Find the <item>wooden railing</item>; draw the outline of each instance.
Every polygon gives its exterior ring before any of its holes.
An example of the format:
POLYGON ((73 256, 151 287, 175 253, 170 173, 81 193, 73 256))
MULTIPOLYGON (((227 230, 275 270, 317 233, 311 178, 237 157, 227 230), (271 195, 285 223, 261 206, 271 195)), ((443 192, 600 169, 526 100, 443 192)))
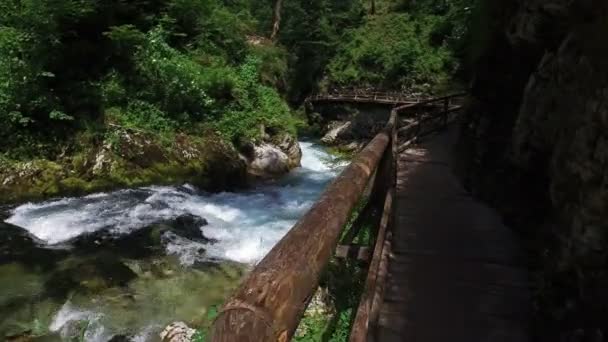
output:
POLYGON ((370 103, 393 104, 403 104, 416 103, 425 100, 426 98, 398 92, 384 92, 360 90, 343 90, 334 92, 313 95, 306 99, 309 102, 353 102, 370 103))
MULTIPOLYGON (((386 127, 378 134, 328 188, 310 210, 250 273, 232 297, 225 303, 214 323, 211 335, 211 342, 242 342, 289 341, 297 328, 300 319, 318 285, 323 271, 336 250, 348 257, 349 246, 343 244, 353 240, 349 238, 358 234, 346 231, 341 245, 337 248, 340 237, 353 209, 363 196, 368 184, 373 179, 369 202, 381 207, 381 218, 376 233, 364 288, 351 331, 350 342, 361 342, 373 339, 374 326, 377 322, 384 289, 390 242, 396 179, 396 157, 399 151, 398 141, 400 133, 408 135, 406 142, 412 142, 422 134, 438 129, 448 123, 450 114, 459 109, 450 102, 461 94, 404 105, 393 109, 386 127), (400 129, 400 114, 437 103, 443 104, 442 111, 429 115, 420 115, 406 126, 406 130, 400 129), (432 124, 432 129, 424 131, 426 124, 432 124)), ((354 224, 350 229, 357 229, 354 224)))

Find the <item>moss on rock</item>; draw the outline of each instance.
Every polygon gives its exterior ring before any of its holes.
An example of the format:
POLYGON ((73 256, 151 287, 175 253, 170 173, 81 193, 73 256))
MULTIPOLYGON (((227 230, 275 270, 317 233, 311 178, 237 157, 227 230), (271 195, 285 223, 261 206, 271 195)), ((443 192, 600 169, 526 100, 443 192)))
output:
POLYGON ((0 165, 0 203, 13 203, 28 200, 36 200, 65 195, 80 195, 97 191, 104 191, 117 188, 142 186, 152 184, 169 184, 190 183, 210 191, 217 191, 247 185, 246 165, 231 144, 227 143, 218 135, 212 132, 205 132, 201 137, 177 133, 170 142, 154 134, 112 126, 101 143, 78 147, 79 151, 55 161, 47 160, 37 160, 26 162, 13 162, 4 160, 0 165))

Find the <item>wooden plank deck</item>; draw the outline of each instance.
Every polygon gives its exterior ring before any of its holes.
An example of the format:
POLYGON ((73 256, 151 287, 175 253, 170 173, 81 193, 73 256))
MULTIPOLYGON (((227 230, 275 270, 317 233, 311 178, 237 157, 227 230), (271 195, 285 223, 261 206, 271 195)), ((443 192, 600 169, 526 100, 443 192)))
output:
POLYGON ((380 316, 375 331, 376 341, 435 342, 509 342, 529 341, 528 326, 531 308, 529 284, 525 256, 513 232, 505 227, 495 212, 472 198, 464 189, 451 171, 451 148, 457 137, 455 127, 440 134, 429 137, 419 146, 405 151, 399 155, 395 221, 383 301, 380 307, 380 316))

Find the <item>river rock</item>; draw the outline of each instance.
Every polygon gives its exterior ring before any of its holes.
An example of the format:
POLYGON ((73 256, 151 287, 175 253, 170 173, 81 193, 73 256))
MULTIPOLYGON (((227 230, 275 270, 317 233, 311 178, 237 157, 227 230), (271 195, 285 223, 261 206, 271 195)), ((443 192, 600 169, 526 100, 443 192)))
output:
POLYGON ((158 135, 113 125, 108 125, 104 141, 80 141, 76 152, 52 159, 0 162, 0 205, 63 196, 78 196, 86 193, 111 190, 117 188, 135 187, 161 183, 166 184, 181 184, 188 183, 208 191, 224 191, 247 186, 247 165, 240 157, 234 146, 215 133, 206 131, 196 135, 176 134, 171 144, 165 144, 158 135))
POLYGON ((66 252, 59 250, 52 250, 43 248, 43 243, 38 239, 26 230, 20 227, 0 221, 0 264, 12 262, 20 262, 25 264, 46 265, 52 264, 62 254, 66 252))
POLYGON ((205 242, 211 241, 205 237, 201 229, 204 226, 208 225, 208 221, 201 217, 195 215, 189 214, 185 214, 173 219, 162 222, 162 223, 171 227, 171 231, 185 238, 192 240, 202 240, 205 242))
POLYGON ((341 140, 345 139, 350 135, 352 127, 352 122, 348 121, 342 122, 344 121, 332 121, 328 126, 327 132, 321 140, 324 144, 330 145, 337 144, 341 140))
POLYGON ((115 335, 107 342, 131 342, 133 341, 133 337, 132 336, 124 335, 115 335))
POLYGON ((274 144, 282 151, 287 155, 288 159, 288 165, 289 169, 292 169, 301 166, 302 152, 299 143, 296 138, 292 135, 287 134, 283 134, 273 139, 274 144))
POLYGON ((108 288, 125 286, 138 276, 128 267, 124 264, 119 256, 110 252, 103 252, 90 255, 85 257, 81 256, 64 260, 53 274, 48 282, 47 286, 50 296, 62 298, 75 289, 88 293, 97 293, 108 288))
POLYGON ((195 334, 197 330, 188 327, 186 323, 182 322, 175 322, 168 325, 160 334, 161 340, 164 342, 188 342, 192 341, 195 334))
POLYGON ((201 217, 190 214, 185 214, 172 219, 160 221, 134 231, 128 234, 116 234, 111 232, 109 228, 87 234, 81 235, 69 241, 68 244, 74 246, 80 253, 87 254, 100 249, 107 251, 111 251, 119 255, 132 258, 141 258, 149 256, 160 251, 169 239, 165 239, 164 236, 170 233, 189 240, 204 243, 215 243, 217 240, 205 237, 201 229, 208 224, 207 220, 201 217))
POLYGON ((290 163, 288 155, 277 147, 268 143, 263 143, 254 147, 253 158, 250 160, 248 170, 249 174, 257 178, 261 178, 265 179, 278 177, 289 172, 290 168, 290 163))

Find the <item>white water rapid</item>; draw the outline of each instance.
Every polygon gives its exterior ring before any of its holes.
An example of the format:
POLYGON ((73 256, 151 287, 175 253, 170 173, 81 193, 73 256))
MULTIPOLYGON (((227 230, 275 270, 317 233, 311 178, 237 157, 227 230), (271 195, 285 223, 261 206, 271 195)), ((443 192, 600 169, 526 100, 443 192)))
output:
POLYGON ((260 184, 243 192, 213 194, 202 192, 191 186, 155 186, 25 204, 13 209, 7 222, 23 227, 52 249, 69 253, 67 258, 42 271, 18 263, 0 264, 0 283, 7 281, 13 282, 12 290, 0 291, 0 336, 20 331, 37 336, 70 341, 76 339, 92 342, 105 342, 113 338, 122 341, 156 341, 162 328, 173 321, 193 322, 194 326, 203 328, 210 323, 207 313, 225 300, 242 279, 242 275, 274 246, 312 205, 344 165, 312 143, 300 142, 303 153, 302 166, 278 181, 260 184), (172 234, 155 254, 139 259, 104 253, 104 244, 92 248, 93 258, 70 252, 70 243, 79 236, 103 230, 112 235, 126 237, 156 222, 173 219, 186 214, 200 216, 209 222, 201 228, 203 235, 218 242, 204 244, 172 234), (21 303, 17 311, 2 311, 2 302, 16 300, 21 303), (115 278, 111 272, 118 272, 115 276, 128 275, 120 285, 111 281, 115 278), (54 293, 62 293, 61 297, 48 297, 45 288, 54 293), (105 264, 96 262, 98 257, 106 258, 105 264))
POLYGON ((202 245, 177 237, 167 247, 167 253, 179 255, 183 264, 191 264, 198 258, 223 259, 246 263, 254 263, 263 257, 311 206, 326 186, 336 175, 341 168, 330 155, 310 142, 300 142, 303 153, 302 166, 277 183, 261 185, 248 191, 237 193, 202 194, 188 185, 178 187, 156 186, 105 193, 100 193, 78 198, 68 198, 33 204, 25 204, 15 208, 7 222, 23 227, 37 237, 49 244, 58 244, 82 234, 107 229, 116 234, 126 234, 160 220, 174 218, 184 214, 192 214, 208 219, 209 225, 202 228, 206 237, 218 240, 217 244, 205 246, 206 255, 197 255, 202 245))

